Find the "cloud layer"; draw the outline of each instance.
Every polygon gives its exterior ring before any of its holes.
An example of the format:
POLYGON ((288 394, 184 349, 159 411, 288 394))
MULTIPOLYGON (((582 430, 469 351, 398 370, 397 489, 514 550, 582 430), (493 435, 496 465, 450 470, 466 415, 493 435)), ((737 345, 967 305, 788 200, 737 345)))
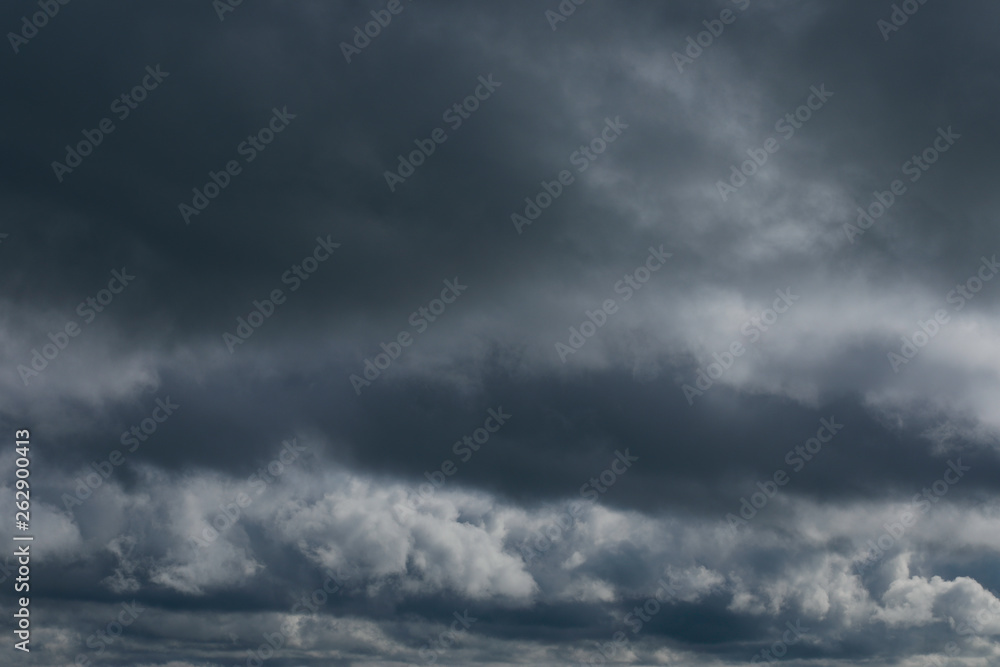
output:
MULTIPOLYGON (((607 664, 721 666, 776 658, 794 665, 921 665, 933 657, 970 667, 1000 662, 997 493, 999 234, 994 223, 995 5, 762 0, 649 3, 304 2, 267 6, 220 1, 190 7, 68 3, 32 31, 30 7, 5 10, 8 150, 0 190, 6 213, 0 236, 0 422, 32 431, 33 643, 26 664, 212 665, 607 664)), ((0 509, 13 515, 14 463, 0 460, 0 509)), ((3 609, 15 607, 6 568, 3 609)))

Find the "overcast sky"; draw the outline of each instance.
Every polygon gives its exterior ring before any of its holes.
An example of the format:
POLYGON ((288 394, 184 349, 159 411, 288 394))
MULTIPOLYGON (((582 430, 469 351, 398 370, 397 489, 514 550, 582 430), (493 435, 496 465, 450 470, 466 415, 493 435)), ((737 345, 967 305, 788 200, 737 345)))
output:
MULTIPOLYGON (((3 664, 189 667, 622 664, 712 667, 779 661, 794 667, 1000 665, 1000 278, 1000 227, 996 226, 1000 8, 991 2, 816 0, 450 2, 439 0, 136 3, 41 0, 4 7, 0 254, 0 424, 10 450, 0 460, 0 511, 14 531, 15 430, 31 431, 31 653, 17 652, 8 619, 3 664)), ((11 554, 0 571, 0 606, 9 620, 16 605, 11 554)))

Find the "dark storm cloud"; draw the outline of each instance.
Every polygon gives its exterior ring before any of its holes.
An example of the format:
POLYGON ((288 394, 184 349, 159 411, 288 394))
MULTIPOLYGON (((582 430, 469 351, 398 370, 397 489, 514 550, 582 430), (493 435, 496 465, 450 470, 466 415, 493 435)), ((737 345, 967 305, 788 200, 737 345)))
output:
MULTIPOLYGON (((993 5, 925 3, 885 41, 877 22, 890 17, 893 3, 794 2, 469 4, 401 0, 401 11, 346 63, 342 45, 386 3, 241 4, 221 17, 211 1, 166 7, 71 2, 3 63, 6 87, 2 298, 3 424, 45 435, 35 464, 42 552, 37 571, 39 665, 71 662, 120 601, 134 598, 149 609, 101 659, 107 664, 233 665, 288 621, 287 647, 266 664, 410 664, 434 654, 441 663, 573 664, 595 660, 595 644, 628 633, 619 657, 640 664, 735 664, 766 650, 798 619, 811 630, 786 653, 790 664, 892 663, 961 646, 959 658, 996 658, 996 514, 983 502, 996 494, 996 286, 987 281, 958 307, 948 298, 1000 249, 992 221, 997 57, 993 5), (958 458, 971 470, 860 574, 867 549, 958 458), (206 531, 292 437, 308 448, 204 547, 206 531), (952 319, 897 373, 886 357, 943 307, 952 319), (844 228, 898 177, 907 185, 886 213, 852 243, 844 228), (107 116, 116 126, 71 173, 54 174, 52 165, 107 116), (230 353, 223 337, 277 288, 288 298, 230 353), (772 136, 781 147, 725 201, 717 185, 772 136), (291 607, 340 566, 354 573, 349 585, 309 614, 291 607), (791 478, 737 531, 725 520, 780 470, 791 478), (437 129, 448 136, 402 184, 384 176, 437 129), (561 360, 557 349, 610 298, 618 307, 578 351, 561 360), (198 216, 179 211, 233 159, 240 170, 198 216), (961 137, 913 182, 905 165, 936 140, 940 127, 961 137), (736 17, 678 72, 675 56, 726 9, 736 17), (78 307, 107 287, 113 270, 136 275, 91 321, 78 307), (465 460, 456 444, 500 409, 512 416, 465 460), (446 279, 469 287, 422 329, 410 317, 439 297, 446 279), (81 328, 36 376, 18 371, 71 323, 81 328), (691 402, 685 393, 736 341, 747 349, 691 402), (671 258, 627 299, 619 285, 660 248, 671 258), (368 385, 352 383, 402 332, 413 338, 368 385), (787 137, 779 128, 820 87, 833 94, 787 137), (650 599, 663 579, 677 590, 636 632, 634 609, 650 599), (845 425, 811 460, 794 451, 816 435, 823 418, 845 425), (479 619, 450 649, 433 643, 463 609, 479 619), (446 112, 486 82, 492 90, 456 127, 446 112), (122 119, 114 100, 146 78, 146 97, 122 119), (511 219, 545 191, 559 194, 529 225, 511 219), (625 451, 639 458, 609 485, 600 475, 625 451), (780 289, 798 294, 788 313, 763 318, 780 289), (340 244, 292 291, 305 257, 340 244), (242 143, 268 126, 284 128, 261 150, 242 143), (148 432, 157 399, 181 406, 148 432), (78 486, 96 473, 100 483, 83 499, 78 486), (605 132, 592 161, 581 150, 605 132), (115 449, 125 461, 100 474, 115 449), (142 446, 126 452, 129 430, 142 446)), ((1 24, 17 31, 26 6, 4 10, 1 24)))

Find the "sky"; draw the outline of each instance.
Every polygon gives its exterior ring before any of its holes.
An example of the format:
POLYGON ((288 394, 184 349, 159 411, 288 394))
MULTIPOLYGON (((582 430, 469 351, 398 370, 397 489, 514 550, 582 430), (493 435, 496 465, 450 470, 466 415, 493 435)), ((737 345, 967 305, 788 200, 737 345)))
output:
POLYGON ((992 667, 1000 663, 1000 274, 996 192, 1000 55, 994 34, 1000 9, 992 2, 805 0, 455 2, 424 0, 134 3, 40 0, 4 6, 0 258, 0 459, 0 511, 11 539, 0 564, 3 663, 35 666, 274 667, 453 665, 610 665, 712 667, 779 662, 794 667, 992 667), (29 526, 16 525, 18 478, 30 482, 29 526), (30 575, 17 570, 27 545, 30 575))

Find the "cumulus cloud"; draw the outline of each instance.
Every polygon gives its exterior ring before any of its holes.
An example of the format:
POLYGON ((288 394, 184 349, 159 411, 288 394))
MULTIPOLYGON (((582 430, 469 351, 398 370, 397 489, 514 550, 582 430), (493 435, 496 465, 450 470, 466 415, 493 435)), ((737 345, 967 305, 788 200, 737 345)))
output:
MULTIPOLYGON (((192 7, 70 3, 40 26, 13 7, 4 21, 18 46, 4 64, 10 142, 0 193, 6 216, 0 234, 0 423, 31 432, 33 664, 193 665, 242 664, 270 649, 269 664, 569 664, 603 659, 644 664, 734 665, 771 650, 793 623, 809 628, 781 659, 830 667, 864 662, 918 666, 931 657, 976 667, 998 660, 998 447, 998 230, 994 223, 996 6, 990 3, 839 3, 832 0, 728 0, 668 3, 403 3, 398 14, 377 3, 231 4, 223 0, 192 7), (59 168, 107 116, 116 125, 68 173, 59 168), (132 602, 147 610, 111 642, 101 635, 132 602), (168 72, 153 91, 141 85, 146 66, 168 72), (115 271, 136 275, 120 293, 109 281, 115 271), (291 121, 280 132, 266 124, 276 113, 291 121)), ((14 456, 0 459, 0 512, 15 514, 14 456)), ((0 584, 16 574, 10 558, 0 564, 0 584)))

